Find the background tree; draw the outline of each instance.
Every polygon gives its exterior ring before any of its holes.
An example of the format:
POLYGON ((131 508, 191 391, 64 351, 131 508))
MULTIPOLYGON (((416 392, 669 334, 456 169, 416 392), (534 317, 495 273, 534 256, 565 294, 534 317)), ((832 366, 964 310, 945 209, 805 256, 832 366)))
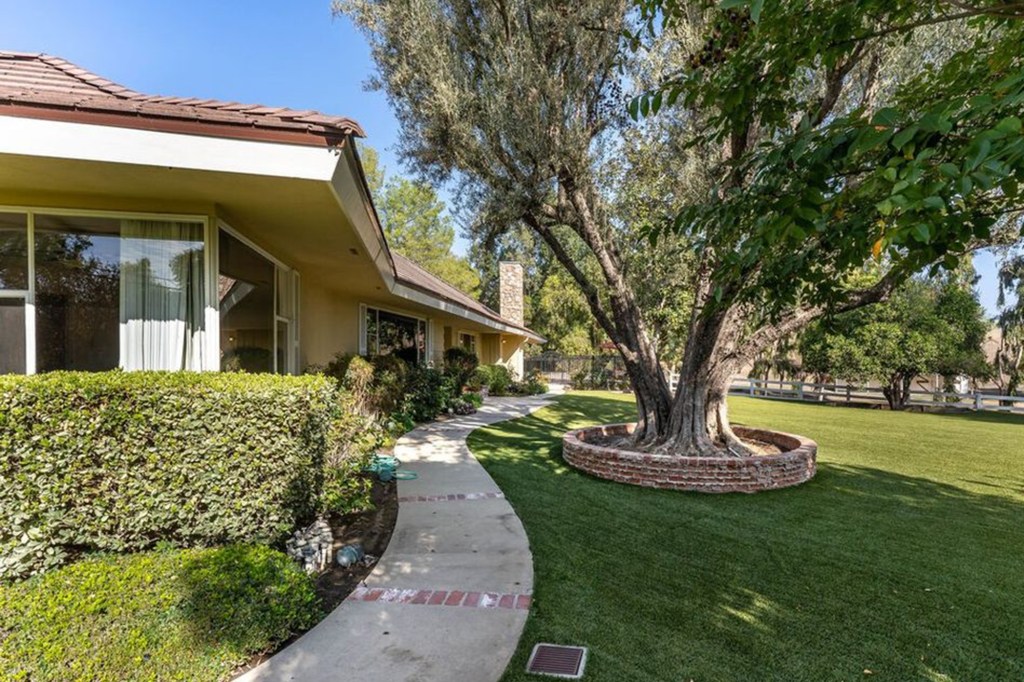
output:
POLYGON ((680 454, 749 454, 729 426, 725 400, 731 376, 762 350, 828 312, 838 313, 884 299, 904 279, 938 262, 954 268, 960 254, 992 239, 998 216, 1017 208, 1016 176, 1023 168, 1019 113, 1024 91, 1020 52, 1021 23, 997 11, 978 20, 985 38, 947 55, 921 53, 919 63, 932 65, 881 98, 872 83, 883 70, 874 46, 913 39, 918 28, 965 16, 943 13, 939 2, 769 3, 681 4, 652 0, 639 5, 648 30, 623 41, 635 24, 625 1, 599 0, 571 6, 558 2, 450 0, 340 0, 336 6, 366 32, 387 93, 402 126, 402 152, 423 174, 436 180, 460 177, 464 199, 495 226, 527 225, 578 284, 596 321, 622 355, 638 404, 638 444, 680 454), (681 238, 694 249, 692 313, 687 321, 678 391, 670 394, 656 341, 628 273, 630 237, 615 220, 599 174, 605 161, 621 151, 623 64, 631 58, 625 44, 638 45, 648 37, 684 55, 686 65, 632 105, 637 116, 674 108, 693 127, 686 147, 707 155, 712 191, 704 200, 687 206, 672 223, 647 231, 654 248, 664 248, 666 234, 681 238), (888 264, 886 276, 866 289, 845 286, 873 252, 888 264), (581 243, 598 269, 596 279, 572 257, 573 243, 581 243))
POLYGON ((386 171, 379 165, 379 157, 373 148, 363 145, 360 150, 364 170, 389 246, 430 272, 470 295, 478 295, 480 279, 467 259, 454 253, 455 227, 444 203, 430 185, 399 176, 387 177, 386 171))
POLYGON ((1019 394, 1024 372, 1024 252, 1019 251, 1009 255, 1002 263, 999 272, 999 292, 998 303, 1000 311, 996 321, 1001 333, 1000 341, 993 364, 993 377, 1002 394, 1014 396, 1019 394))
POLYGON ((990 325, 984 316, 984 311, 971 287, 951 279, 939 282, 916 278, 903 284, 887 302, 842 314, 830 319, 817 321, 806 330, 799 344, 803 371, 863 384, 873 381, 878 382, 891 409, 904 409, 908 403, 913 380, 921 375, 938 374, 946 378, 949 385, 956 376, 976 377, 988 373, 982 345, 990 325))

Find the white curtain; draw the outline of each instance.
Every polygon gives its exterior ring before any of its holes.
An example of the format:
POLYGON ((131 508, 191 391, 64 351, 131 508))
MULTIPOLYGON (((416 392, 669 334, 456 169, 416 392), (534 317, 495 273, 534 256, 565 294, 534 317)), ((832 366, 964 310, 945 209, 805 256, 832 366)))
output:
POLYGON ((126 370, 203 370, 205 349, 203 228, 201 224, 182 222, 125 220, 121 224, 120 289, 120 366, 126 370))

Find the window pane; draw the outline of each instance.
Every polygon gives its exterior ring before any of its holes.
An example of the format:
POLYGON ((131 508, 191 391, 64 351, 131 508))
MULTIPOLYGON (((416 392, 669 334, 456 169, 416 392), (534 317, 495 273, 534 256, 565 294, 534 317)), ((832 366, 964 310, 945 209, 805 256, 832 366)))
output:
POLYGON ((0 374, 22 374, 26 373, 25 360, 26 347, 25 342, 25 305, 23 299, 16 299, 0 298, 0 374))
POLYGON ((218 287, 221 323, 221 367, 226 371, 272 372, 274 367, 273 343, 275 330, 274 289, 275 265, 231 235, 221 230, 219 246, 219 272, 218 287))
POLYGON ((423 323, 417 319, 379 310, 367 309, 367 350, 369 354, 377 353, 382 355, 393 354, 411 364, 417 363, 423 357, 425 334, 423 323))
POLYGON ((15 290, 28 290, 28 259, 27 216, 23 214, 0 213, 0 289, 15 290))
POLYGON ((36 316, 37 371, 74 370, 97 371, 117 368, 119 359, 120 232, 118 219, 37 215, 35 219, 36 316))
POLYGON ((121 366, 128 370, 200 370, 204 368, 203 358, 205 345, 205 291, 203 226, 197 223, 142 220, 121 220, 121 280, 120 284, 121 366))

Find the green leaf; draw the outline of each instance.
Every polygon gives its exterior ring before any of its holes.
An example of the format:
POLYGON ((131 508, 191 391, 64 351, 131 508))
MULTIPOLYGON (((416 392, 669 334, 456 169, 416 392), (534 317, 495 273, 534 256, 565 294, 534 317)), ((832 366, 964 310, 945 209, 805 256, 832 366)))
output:
POLYGON ((922 203, 927 208, 935 210, 943 210, 947 207, 941 196, 934 195, 925 198, 922 203))
POLYGON ((916 125, 906 128, 895 135, 892 141, 893 146, 897 149, 901 149, 911 140, 918 131, 918 127, 916 125))
POLYGON ((959 167, 954 164, 946 162, 939 165, 939 169, 940 173, 947 177, 952 178, 959 176, 960 172, 959 167))
POLYGON ((750 10, 751 19, 755 24, 759 22, 760 18, 763 8, 764 4, 764 0, 755 0, 751 3, 750 10))
POLYGON ((878 126, 893 127, 898 125, 900 118, 898 110, 891 107, 887 107, 879 110, 875 113, 871 120, 872 125, 878 126))
POLYGON ((931 227, 925 223, 918 223, 913 227, 915 237, 920 241, 926 243, 930 241, 931 237, 931 227))
POLYGON ((982 137, 976 141, 977 147, 968 164, 968 168, 971 170, 977 169, 988 156, 991 151, 992 145, 991 141, 986 137, 982 137))
POLYGON ((995 126, 995 130, 1009 135, 1021 133, 1022 128, 1022 123, 1021 119, 1015 116, 1010 116, 1003 119, 995 126))

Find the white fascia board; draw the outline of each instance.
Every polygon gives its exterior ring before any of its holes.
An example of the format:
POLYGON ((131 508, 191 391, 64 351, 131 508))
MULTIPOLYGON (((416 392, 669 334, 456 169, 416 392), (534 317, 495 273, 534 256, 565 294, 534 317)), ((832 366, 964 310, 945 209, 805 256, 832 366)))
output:
POLYGON ((333 148, 172 133, 108 126, 0 115, 0 154, 6 154, 150 166, 230 173, 237 173, 330 182, 339 163, 340 151, 333 148))
POLYGON ((490 318, 470 310, 462 306, 400 283, 396 282, 391 289, 391 293, 411 301, 475 322, 504 333, 523 337, 538 343, 542 343, 546 340, 535 334, 528 333, 523 330, 498 322, 490 318))
POLYGON ((374 263, 389 290, 393 289, 395 282, 395 272, 389 249, 383 236, 383 230, 378 224, 372 206, 372 201, 360 176, 360 171, 355 156, 347 145, 340 153, 342 158, 337 165, 331 181, 332 192, 340 208, 346 215, 353 226, 367 254, 374 263))

